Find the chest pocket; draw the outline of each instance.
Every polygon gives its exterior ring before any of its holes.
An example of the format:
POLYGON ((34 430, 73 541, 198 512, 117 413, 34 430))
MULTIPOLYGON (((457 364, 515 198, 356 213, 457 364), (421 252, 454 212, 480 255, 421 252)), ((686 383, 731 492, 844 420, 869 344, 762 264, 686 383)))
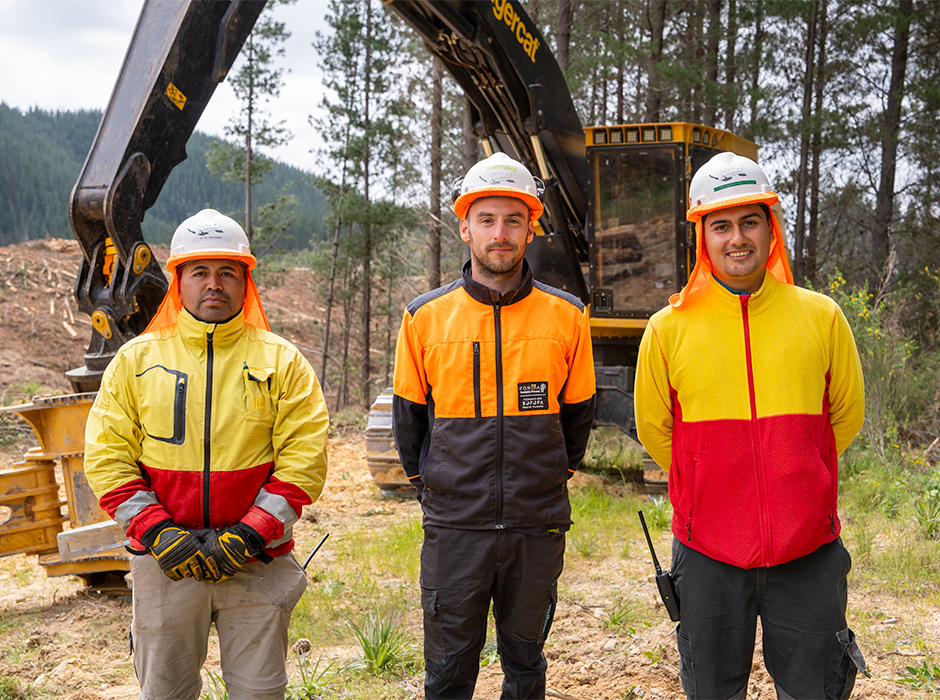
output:
POLYGON ((246 365, 242 370, 244 389, 244 412, 246 420, 261 422, 273 422, 274 416, 274 406, 273 393, 275 368, 250 368, 246 365))
POLYGON ((136 376, 142 379, 140 396, 145 397, 153 397, 154 401, 145 401, 141 407, 141 424, 151 439, 175 445, 181 445, 185 440, 186 412, 186 403, 188 383, 188 375, 183 372, 169 369, 160 365, 153 365, 136 376))

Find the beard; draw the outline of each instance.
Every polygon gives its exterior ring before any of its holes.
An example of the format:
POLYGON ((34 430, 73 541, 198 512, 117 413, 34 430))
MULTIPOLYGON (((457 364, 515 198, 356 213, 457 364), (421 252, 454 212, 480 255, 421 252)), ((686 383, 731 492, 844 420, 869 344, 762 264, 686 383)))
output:
POLYGON ((499 244, 489 244, 481 251, 471 245, 471 254, 478 270, 487 276, 493 278, 499 278, 510 276, 516 272, 522 263, 524 252, 512 240, 499 244), (490 253, 495 248, 510 248, 512 252, 497 254, 490 253))

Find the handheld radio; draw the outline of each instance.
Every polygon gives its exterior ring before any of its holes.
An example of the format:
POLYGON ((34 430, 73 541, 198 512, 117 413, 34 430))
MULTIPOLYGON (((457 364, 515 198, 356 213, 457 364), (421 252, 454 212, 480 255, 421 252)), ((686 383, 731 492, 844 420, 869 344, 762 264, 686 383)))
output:
POLYGON ((679 599, 675 589, 675 585, 669 570, 663 571, 656 555, 648 530, 642 510, 638 510, 638 514, 650 551, 655 569, 655 577, 662 601, 672 621, 676 622, 680 621, 680 614, 679 599))

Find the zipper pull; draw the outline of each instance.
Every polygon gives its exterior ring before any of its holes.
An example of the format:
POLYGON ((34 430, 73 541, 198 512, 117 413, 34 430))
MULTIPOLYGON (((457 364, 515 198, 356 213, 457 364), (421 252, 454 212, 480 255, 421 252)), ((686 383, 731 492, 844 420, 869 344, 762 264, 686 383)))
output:
POLYGON ((686 523, 687 537, 687 541, 691 541, 691 536, 690 532, 691 526, 691 518, 689 518, 686 523))

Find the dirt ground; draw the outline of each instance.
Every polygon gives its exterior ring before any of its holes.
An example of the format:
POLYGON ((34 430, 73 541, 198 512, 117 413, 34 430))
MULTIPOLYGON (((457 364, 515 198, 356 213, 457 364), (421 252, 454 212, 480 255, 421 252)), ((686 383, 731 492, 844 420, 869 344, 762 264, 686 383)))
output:
MULTIPOLYGON (((576 700, 614 700, 640 697, 652 700, 682 697, 672 623, 658 604, 643 541, 631 542, 631 557, 585 558, 569 548, 556 617, 547 646, 549 698, 576 700), (635 635, 609 633, 601 624, 607 608, 619 597, 632 597, 648 602, 650 626, 639 625, 635 635)), ((48 578, 35 556, 16 555, 0 560, 0 678, 10 677, 39 691, 36 696, 88 700, 131 698, 138 694, 127 646, 130 606, 128 596, 106 596, 87 591, 82 581, 73 577, 48 578)), ((77 310, 71 293, 80 254, 74 241, 49 239, 0 249, 0 370, 6 388, 33 382, 63 394, 70 391, 63 372, 80 364, 90 333, 90 320, 77 310)), ((417 502, 383 497, 372 484, 367 465, 364 435, 349 433, 331 439, 329 446, 330 476, 323 495, 294 529, 300 552, 309 552, 325 529, 338 539, 346 532, 375 526, 368 518, 379 508, 390 518, 420 518, 417 502)), ((883 619, 852 621, 873 678, 859 678, 853 698, 920 698, 930 697, 896 681, 905 663, 920 664, 924 653, 913 645, 884 649, 866 643, 866 630, 916 617, 937 648, 940 613, 909 608, 887 590, 875 597, 850 588, 850 609, 884 610, 883 619)), ((316 366, 318 309, 310 304, 312 284, 307 273, 295 270, 278 289, 259 285, 270 315, 316 366)), ((775 697, 773 686, 757 652, 748 691, 749 699, 775 697)), ((499 663, 482 668, 475 698, 499 697, 499 663)), ((0 470, 20 459, 26 443, 20 442, 0 450, 0 470)), ((419 674, 405 681, 416 700, 422 697, 419 674)), ((325 658, 349 656, 350 648, 317 650, 325 658)), ((324 566, 335 563, 328 543, 317 556, 324 566)), ((579 475, 573 483, 575 490, 601 478, 579 475)), ((669 551, 666 538, 658 548, 669 551)))

